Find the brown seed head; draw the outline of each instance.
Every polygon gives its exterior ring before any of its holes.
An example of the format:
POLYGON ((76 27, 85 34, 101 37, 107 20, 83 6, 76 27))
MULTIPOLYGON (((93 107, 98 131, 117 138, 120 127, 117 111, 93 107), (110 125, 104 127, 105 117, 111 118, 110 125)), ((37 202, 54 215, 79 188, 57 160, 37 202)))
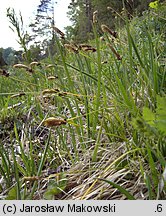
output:
POLYGON ((97 51, 96 48, 90 47, 85 47, 81 49, 86 52, 88 51, 95 52, 97 51))
POLYGON ((98 14, 98 10, 97 10, 92 13, 94 14, 98 14))
POLYGON ((46 120, 44 120, 43 124, 48 127, 59 126, 63 124, 66 124, 68 122, 64 119, 59 119, 52 117, 47 118, 46 120))
POLYGON ((96 52, 96 48, 92 47, 91 45, 85 44, 80 44, 79 47, 79 49, 85 51, 89 51, 96 52))
POLYGON ((101 28, 104 33, 108 33, 114 37, 117 38, 117 32, 113 31, 106 25, 102 24, 101 27, 101 28))
POLYGON ((24 181, 28 181, 32 182, 40 180, 42 177, 36 176, 29 177, 28 175, 28 177, 24 177, 23 179, 24 181))
POLYGON ((46 69, 55 67, 55 65, 51 64, 50 64, 46 66, 46 69))
POLYGON ((107 61, 102 61, 101 64, 107 64, 109 62, 107 61))
POLYGON ((120 55, 114 48, 111 44, 108 44, 108 45, 112 51, 115 55, 118 60, 122 60, 122 57, 120 55))
POLYGON ((57 76, 49 76, 48 78, 47 76, 48 80, 54 80, 58 78, 57 76))
POLYGON ((46 89, 42 91, 43 96, 44 95, 47 94, 54 94, 60 91, 57 89, 46 89))
POLYGON ((31 62, 29 66, 32 67, 41 65, 40 62, 33 61, 35 62, 31 62))
POLYGON ((97 18, 98 12, 97 10, 93 12, 93 20, 92 20, 94 24, 98 22, 97 18))
POLYGON ((63 40, 65 36, 65 35, 61 30, 54 26, 51 28, 55 29, 53 30, 60 35, 63 40))
POLYGON ((86 44, 80 44, 79 46, 80 50, 82 48, 91 48, 93 46, 86 44))
POLYGON ((100 41, 105 41, 104 37, 102 35, 100 38, 100 41))
POLYGON ((72 44, 64 44, 64 47, 69 51, 76 53, 78 53, 78 48, 72 44))
POLYGON ((23 64, 17 64, 13 65, 13 68, 20 68, 29 69, 28 66, 27 66, 23 64))
POLYGON ((68 92, 60 92, 59 91, 58 96, 62 97, 68 94, 66 93, 68 92))
POLYGON ((20 93, 12 95, 11 98, 20 97, 24 96, 26 94, 24 92, 20 92, 20 93))
POLYGON ((9 77, 9 72, 4 69, 0 69, 0 75, 7 77, 9 77))
POLYGON ((23 64, 16 64, 12 67, 15 68, 22 68, 31 73, 35 72, 32 70, 32 69, 27 66, 23 64))

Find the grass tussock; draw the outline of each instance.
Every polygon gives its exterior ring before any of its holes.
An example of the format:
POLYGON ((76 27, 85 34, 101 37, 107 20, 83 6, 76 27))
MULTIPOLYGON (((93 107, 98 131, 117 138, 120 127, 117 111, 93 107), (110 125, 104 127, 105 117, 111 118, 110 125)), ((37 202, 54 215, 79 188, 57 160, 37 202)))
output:
MULTIPOLYGON (((93 27, 95 39, 85 44, 76 44, 67 40, 64 33, 54 26, 55 36, 55 42, 57 46, 57 54, 39 62, 33 61, 22 62, 11 67, 0 71, 0 143, 0 199, 77 199, 81 200, 96 199, 122 199, 164 199, 165 195, 166 139, 166 84, 165 49, 163 45, 165 40, 163 19, 165 21, 164 4, 155 14, 151 11, 139 18, 134 18, 129 24, 127 20, 125 28, 114 32, 105 25, 99 26, 97 19, 97 12, 94 13, 94 23, 93 27)), ((24 45, 25 56, 29 56, 29 51, 24 45)))

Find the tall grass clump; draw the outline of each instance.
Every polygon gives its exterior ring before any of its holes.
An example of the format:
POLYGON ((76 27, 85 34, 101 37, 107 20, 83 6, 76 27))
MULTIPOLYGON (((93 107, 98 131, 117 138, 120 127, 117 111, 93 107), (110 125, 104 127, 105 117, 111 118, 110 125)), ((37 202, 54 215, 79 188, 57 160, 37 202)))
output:
MULTIPOLYGON (((151 9, 141 17, 136 17, 129 22, 126 18, 121 16, 126 22, 125 28, 114 31, 103 23, 96 22, 96 11, 94 15, 93 31, 95 39, 83 44, 78 44, 65 38, 65 34, 56 27, 54 27, 57 50, 56 56, 51 56, 39 62, 27 61, 21 62, 8 69, 9 76, 0 75, 0 108, 2 114, 0 118, 0 139, 2 144, 0 148, 0 157, 1 195, 2 199, 164 199, 165 193, 166 121, 165 107, 166 103, 166 79, 164 59, 165 55, 165 49, 163 45, 165 41, 164 28, 165 12, 165 6, 161 5, 156 9, 151 9)), ((19 36, 20 30, 19 21, 12 23, 19 36)), ((8 17, 13 20, 13 13, 8 17)))

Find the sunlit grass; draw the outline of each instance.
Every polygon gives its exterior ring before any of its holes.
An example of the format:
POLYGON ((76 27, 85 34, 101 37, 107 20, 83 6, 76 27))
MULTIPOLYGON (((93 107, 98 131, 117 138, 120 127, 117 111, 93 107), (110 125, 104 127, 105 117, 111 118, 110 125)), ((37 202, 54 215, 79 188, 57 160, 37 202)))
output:
POLYGON ((165 137, 164 122, 160 122, 159 127, 155 128, 154 121, 160 121, 159 116, 154 120, 153 114, 149 120, 145 112, 145 106, 149 109, 149 114, 157 112, 162 115, 165 122, 165 112, 163 109, 165 101, 165 69, 158 53, 158 45, 162 39, 159 34, 156 39, 152 29, 146 29, 143 36, 132 33, 137 30, 132 23, 126 23, 126 27, 121 34, 117 33, 117 38, 112 39, 109 30, 103 32, 104 40, 100 40, 100 36, 94 25, 95 40, 88 42, 94 44, 80 48, 69 49, 69 45, 64 46, 61 39, 57 36, 56 41, 59 57, 52 56, 42 61, 37 65, 27 63, 8 68, 9 76, 0 76, 0 140, 1 144, 0 151, 0 162, 1 190, 2 198, 11 199, 91 199, 148 199, 155 199, 165 197, 165 188, 161 185, 162 174, 165 168, 165 137), (158 94, 162 99, 157 99, 158 94))

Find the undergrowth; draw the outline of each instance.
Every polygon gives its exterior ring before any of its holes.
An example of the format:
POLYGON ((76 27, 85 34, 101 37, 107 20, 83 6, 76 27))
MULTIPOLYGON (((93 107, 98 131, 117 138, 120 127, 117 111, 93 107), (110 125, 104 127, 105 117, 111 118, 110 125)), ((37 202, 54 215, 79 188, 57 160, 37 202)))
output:
MULTIPOLYGON (((130 22, 126 21, 126 27, 116 33, 103 24, 101 28, 103 32, 102 39, 97 30, 101 27, 94 23, 93 28, 95 39, 87 44, 76 44, 59 37, 61 32, 55 32, 55 42, 58 48, 56 56, 52 56, 39 62, 30 62, 26 61, 7 69, 2 69, 0 75, 0 108, 1 112, 0 121, 0 183, 1 199, 164 199, 165 195, 166 121, 166 86, 165 53, 165 7, 161 5, 159 9, 152 9, 145 13, 143 17, 135 18, 130 22)), ((23 43, 24 51, 28 52, 25 57, 30 58, 30 53, 23 43)))

